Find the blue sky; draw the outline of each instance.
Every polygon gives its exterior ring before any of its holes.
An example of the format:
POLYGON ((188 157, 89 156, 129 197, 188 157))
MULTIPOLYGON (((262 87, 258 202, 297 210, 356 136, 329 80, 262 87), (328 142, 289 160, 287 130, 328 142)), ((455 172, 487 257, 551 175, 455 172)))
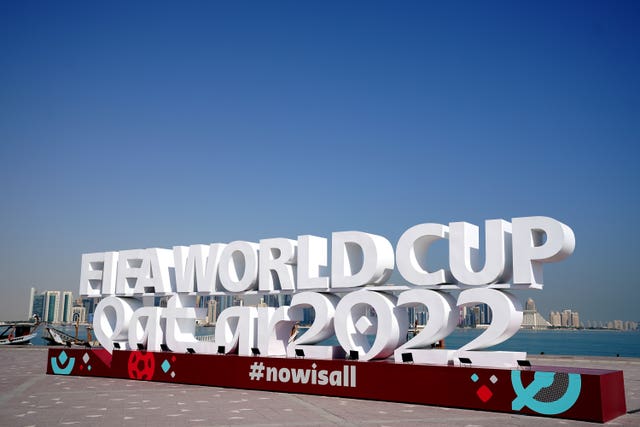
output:
POLYGON ((518 293, 523 299, 533 297, 542 313, 571 307, 585 320, 638 319, 639 190, 640 82, 640 5, 635 2, 467 2, 445 5, 422 2, 256 2, 168 4, 0 2, 0 242, 0 319, 26 316, 28 288, 78 290, 81 253, 307 235, 330 236, 331 231, 358 230, 383 235, 394 244, 408 227, 425 222, 468 221, 482 226, 484 219, 539 215, 551 216, 574 228, 577 249, 571 258, 546 268, 544 291, 518 293))

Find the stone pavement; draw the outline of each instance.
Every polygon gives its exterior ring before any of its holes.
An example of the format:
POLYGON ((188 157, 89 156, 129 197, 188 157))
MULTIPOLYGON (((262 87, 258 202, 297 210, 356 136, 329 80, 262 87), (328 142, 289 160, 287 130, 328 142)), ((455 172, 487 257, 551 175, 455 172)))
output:
MULTIPOLYGON (((43 347, 0 347, 0 426, 197 426, 330 426, 335 425, 358 426, 413 426, 419 424, 469 426, 514 426, 593 425, 589 423, 566 420, 407 404, 330 397, 208 387, 103 378, 49 376, 45 374, 47 349, 43 347)), ((640 426, 640 358, 605 358, 574 356, 533 356, 529 359, 536 365, 571 366, 624 370, 628 414, 611 421, 609 425, 640 426)))

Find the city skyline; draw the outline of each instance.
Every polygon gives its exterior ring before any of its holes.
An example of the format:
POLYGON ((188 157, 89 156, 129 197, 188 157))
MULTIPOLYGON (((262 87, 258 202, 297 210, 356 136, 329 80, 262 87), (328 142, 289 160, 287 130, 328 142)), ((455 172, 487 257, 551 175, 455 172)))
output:
MULTIPOLYGON (((636 164, 640 137, 640 6, 635 2, 556 3, 468 2, 462 6, 410 3, 324 2, 317 4, 198 4, 174 6, 151 3, 88 4, 70 1, 63 4, 42 2, 0 4, 0 162, 0 191, 3 207, 0 211, 0 320, 22 317, 24 296, 31 287, 77 292, 82 253, 283 237, 311 234, 327 238, 335 231, 358 230, 383 236, 395 245, 403 232, 415 224, 466 221, 484 229, 484 220, 538 215, 553 217, 574 229, 576 251, 562 262, 545 265, 545 285, 542 291, 513 291, 522 302, 533 297, 542 313, 568 306, 591 319, 636 319, 640 270, 634 258, 639 251, 640 171, 636 164)), ((430 268, 447 267, 445 244, 435 246, 430 268)))
MULTIPOLYGON (((51 323, 68 323, 75 319, 76 312, 81 322, 91 322, 94 310, 101 298, 88 297, 79 295, 75 299, 73 291, 62 291, 40 290, 32 287, 30 291, 28 308, 25 318, 31 318, 35 315, 39 316, 40 320, 51 323), (57 294, 54 308, 50 310, 52 294, 57 294), (43 301, 36 301, 39 296, 43 301)), ((626 330, 637 329, 638 321, 634 319, 579 320, 579 313, 569 308, 565 308, 558 312, 551 311, 547 318, 539 312, 533 299, 529 299, 522 302, 524 317, 521 328, 527 328, 527 312, 533 312, 537 315, 542 317, 542 321, 548 323, 547 327, 597 328, 622 329, 626 330), (554 313, 559 319, 554 320, 554 313)), ((207 309, 206 324, 215 324, 215 320, 222 310, 232 305, 236 305, 240 303, 237 295, 219 295, 217 296, 198 296, 196 300, 196 306, 207 309)), ((485 325, 491 323, 492 316, 491 309, 485 304, 479 304, 473 307, 460 307, 458 327, 474 327, 478 324, 485 325)), ((288 292, 279 294, 264 294, 242 299, 245 305, 266 306, 276 307, 289 304, 291 296, 288 292)), ((408 309, 410 326, 415 321, 424 326, 428 318, 426 307, 420 306, 408 309)), ((305 309, 305 320, 301 323, 309 325, 312 314, 305 309)), ((156 300, 162 300, 160 296, 156 300)), ((155 303, 164 306, 160 302, 155 303)))

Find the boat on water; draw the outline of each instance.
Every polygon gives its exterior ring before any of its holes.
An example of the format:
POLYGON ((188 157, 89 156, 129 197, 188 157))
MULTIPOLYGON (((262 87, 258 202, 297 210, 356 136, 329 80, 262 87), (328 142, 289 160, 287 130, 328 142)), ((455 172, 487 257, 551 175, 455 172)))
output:
POLYGON ((12 345, 29 344, 31 340, 37 336, 37 330, 41 323, 39 318, 36 316, 30 321, 0 322, 0 345, 12 345))
POLYGON ((78 337, 79 325, 77 322, 75 328, 75 337, 65 332, 47 325, 45 331, 41 338, 47 341, 47 345, 64 345, 68 347, 76 346, 85 347, 94 347, 97 343, 92 342, 91 326, 87 326, 87 339, 81 339, 78 337))

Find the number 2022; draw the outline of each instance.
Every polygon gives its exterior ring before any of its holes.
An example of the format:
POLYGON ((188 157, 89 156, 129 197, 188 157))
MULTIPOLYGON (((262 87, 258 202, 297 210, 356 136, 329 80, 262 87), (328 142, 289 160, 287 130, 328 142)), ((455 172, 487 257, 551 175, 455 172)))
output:
MULTIPOLYGON (((258 326, 259 336, 277 338, 276 330, 278 321, 294 322, 302 319, 302 308, 312 308, 315 313, 315 319, 308 331, 287 345, 286 354, 293 356, 296 349, 302 349, 307 357, 318 358, 333 358, 357 350, 359 360, 385 359, 393 355, 397 362, 403 361, 403 355, 412 354, 409 359, 417 363, 450 364, 458 357, 471 357, 484 365, 514 367, 517 360, 525 358, 527 354, 520 352, 494 352, 478 351, 498 344, 507 340, 519 330, 523 317, 521 303, 508 291, 486 288, 474 288, 461 291, 457 299, 447 292, 427 289, 413 289, 402 292, 397 297, 391 294, 369 289, 353 292, 340 299, 335 295, 312 292, 304 292, 293 296, 290 306, 273 309, 271 318, 257 321, 269 329, 261 332, 258 326), (458 322, 458 307, 473 306, 477 304, 488 304, 493 314, 491 323, 482 334, 458 349, 433 348, 433 344, 445 338, 453 332, 458 322), (423 306, 428 310, 429 318, 424 328, 410 340, 406 342, 409 325, 407 308, 423 306), (335 334, 340 346, 317 345, 335 334)), ((267 342, 259 343, 267 355, 273 355, 267 342)))

